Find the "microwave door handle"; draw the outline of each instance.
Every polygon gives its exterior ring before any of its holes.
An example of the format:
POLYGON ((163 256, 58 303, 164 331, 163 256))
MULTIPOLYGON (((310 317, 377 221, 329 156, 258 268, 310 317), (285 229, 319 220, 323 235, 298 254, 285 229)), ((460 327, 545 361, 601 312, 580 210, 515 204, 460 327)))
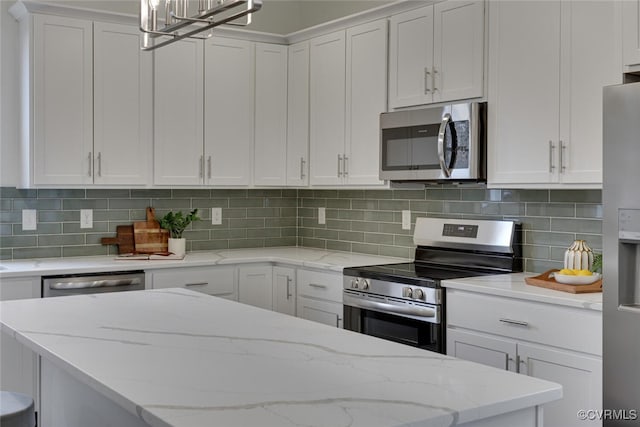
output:
POLYGON ((445 162, 444 143, 446 129, 448 124, 451 120, 451 115, 447 112, 443 117, 439 130, 437 144, 438 154, 440 167, 446 178, 450 178, 451 173, 445 162))

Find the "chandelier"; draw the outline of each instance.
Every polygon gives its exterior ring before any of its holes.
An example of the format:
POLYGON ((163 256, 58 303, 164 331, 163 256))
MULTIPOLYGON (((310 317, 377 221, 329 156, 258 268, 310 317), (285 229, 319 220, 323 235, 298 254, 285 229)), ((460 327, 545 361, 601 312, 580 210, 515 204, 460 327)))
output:
POLYGON ((140 0, 140 28, 144 35, 141 46, 142 50, 152 50, 185 38, 198 38, 202 39, 211 37, 213 28, 222 24, 246 26, 251 22, 251 14, 261 9, 262 0, 197 0, 197 13, 189 17, 189 0, 140 0), (242 21, 237 21, 241 18, 246 18, 242 21))

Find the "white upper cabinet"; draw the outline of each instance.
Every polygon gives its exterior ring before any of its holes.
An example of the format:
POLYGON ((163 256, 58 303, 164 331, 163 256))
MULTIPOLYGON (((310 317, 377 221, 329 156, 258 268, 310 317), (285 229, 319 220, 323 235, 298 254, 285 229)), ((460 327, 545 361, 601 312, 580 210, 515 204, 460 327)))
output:
POLYGON ((203 183, 204 173, 203 134, 204 123, 203 108, 203 44, 200 40, 186 39, 155 50, 154 125, 154 185, 198 185, 203 183))
POLYGON ((23 77, 32 73, 33 92, 27 95, 23 94, 23 99, 31 106, 23 109, 23 120, 32 119, 22 126, 23 132, 33 131, 31 139, 22 142, 32 150, 32 155, 23 166, 30 171, 27 185, 80 185, 93 183, 93 52, 93 27, 90 21, 43 15, 33 15, 33 54, 21 52, 33 61, 29 71, 23 70, 23 77))
POLYGON ((484 2, 450 0, 392 16, 390 20, 389 75, 389 108, 396 108, 477 97, 483 96, 484 43, 484 2))
POLYGON ((337 185, 342 183, 344 147, 345 137, 345 92, 346 84, 345 61, 345 31, 340 31, 315 38, 310 41, 310 154, 311 158, 310 167, 310 185, 337 185))
POLYGON ((347 29, 346 35, 346 132, 343 176, 346 184, 384 184, 379 179, 379 142, 380 138, 379 121, 379 114, 386 111, 387 53, 387 20, 381 20, 347 29))
POLYGON ((621 68, 616 47, 619 33, 616 23, 616 3, 604 1, 585 2, 535 1, 490 2, 488 140, 488 182, 494 186, 513 186, 552 187, 558 184, 569 184, 579 187, 596 187, 602 183, 602 87, 620 82, 621 68))
POLYGON ((147 185, 151 166, 152 132, 153 66, 151 53, 139 51, 140 30, 136 27, 117 24, 95 22, 94 27, 94 140, 95 162, 94 183, 99 184, 136 184, 147 185))
POLYGON ((310 43, 310 185, 380 185, 384 183, 378 179, 379 161, 379 114, 386 111, 386 53, 387 25, 386 20, 379 20, 313 39, 310 43))
POLYGON ((149 184, 152 116, 152 55, 140 51, 140 33, 138 27, 41 14, 29 14, 22 3, 17 3, 11 10, 20 22, 22 66, 22 141, 23 147, 22 186, 85 186, 89 185, 118 186, 143 186, 149 184))
POLYGON ((288 117, 287 124, 287 154, 286 181, 288 186, 306 186, 309 182, 309 61, 309 43, 305 41, 288 47, 288 102, 287 113, 288 117))
POLYGON ((621 2, 623 10, 623 55, 624 65, 631 66, 640 66, 640 0, 627 0, 621 2))
POLYGON ((227 39, 219 37, 213 37, 205 41, 205 90, 204 107, 205 167, 205 183, 209 185, 249 185, 251 181, 251 164, 254 135, 254 43, 243 40, 227 39))
POLYGON ((255 48, 255 115, 254 176, 253 182, 255 185, 284 186, 287 182, 287 67, 287 46, 263 43, 256 43, 255 48))

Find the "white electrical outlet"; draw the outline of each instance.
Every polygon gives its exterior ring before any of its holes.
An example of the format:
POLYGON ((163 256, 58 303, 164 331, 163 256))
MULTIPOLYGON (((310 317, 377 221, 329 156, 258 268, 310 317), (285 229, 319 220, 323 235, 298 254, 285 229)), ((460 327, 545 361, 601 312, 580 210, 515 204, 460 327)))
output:
POLYGON ((319 207, 318 210, 318 224, 326 224, 326 209, 323 207, 319 207))
POLYGON ((411 211, 409 210, 402 210, 402 229, 405 230, 410 230, 411 228, 411 211))
POLYGON ((23 209, 22 212, 22 230, 37 230, 37 211, 34 209, 23 209))
POLYGON ((80 212, 80 228, 83 229, 89 228, 93 228, 93 210, 91 209, 81 209, 80 212))
POLYGON ((211 212, 212 224, 215 225, 221 225, 222 223, 222 208, 217 207, 213 207, 212 209, 211 207, 211 212))

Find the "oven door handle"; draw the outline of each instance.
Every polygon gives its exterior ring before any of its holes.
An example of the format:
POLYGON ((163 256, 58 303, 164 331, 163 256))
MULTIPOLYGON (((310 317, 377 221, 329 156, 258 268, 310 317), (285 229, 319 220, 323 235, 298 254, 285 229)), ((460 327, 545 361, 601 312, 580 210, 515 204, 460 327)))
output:
POLYGON ((436 318, 436 310, 431 308, 417 306, 409 304, 403 305, 398 305, 355 298, 344 294, 344 304, 360 308, 369 309, 376 311, 384 312, 392 314, 398 314, 415 316, 427 318, 436 318))
POLYGON ((115 279, 91 280, 74 282, 70 281, 57 281, 49 284, 49 288, 55 290, 71 290, 95 288, 126 286, 133 286, 142 284, 140 278, 131 278, 129 279, 115 279))

